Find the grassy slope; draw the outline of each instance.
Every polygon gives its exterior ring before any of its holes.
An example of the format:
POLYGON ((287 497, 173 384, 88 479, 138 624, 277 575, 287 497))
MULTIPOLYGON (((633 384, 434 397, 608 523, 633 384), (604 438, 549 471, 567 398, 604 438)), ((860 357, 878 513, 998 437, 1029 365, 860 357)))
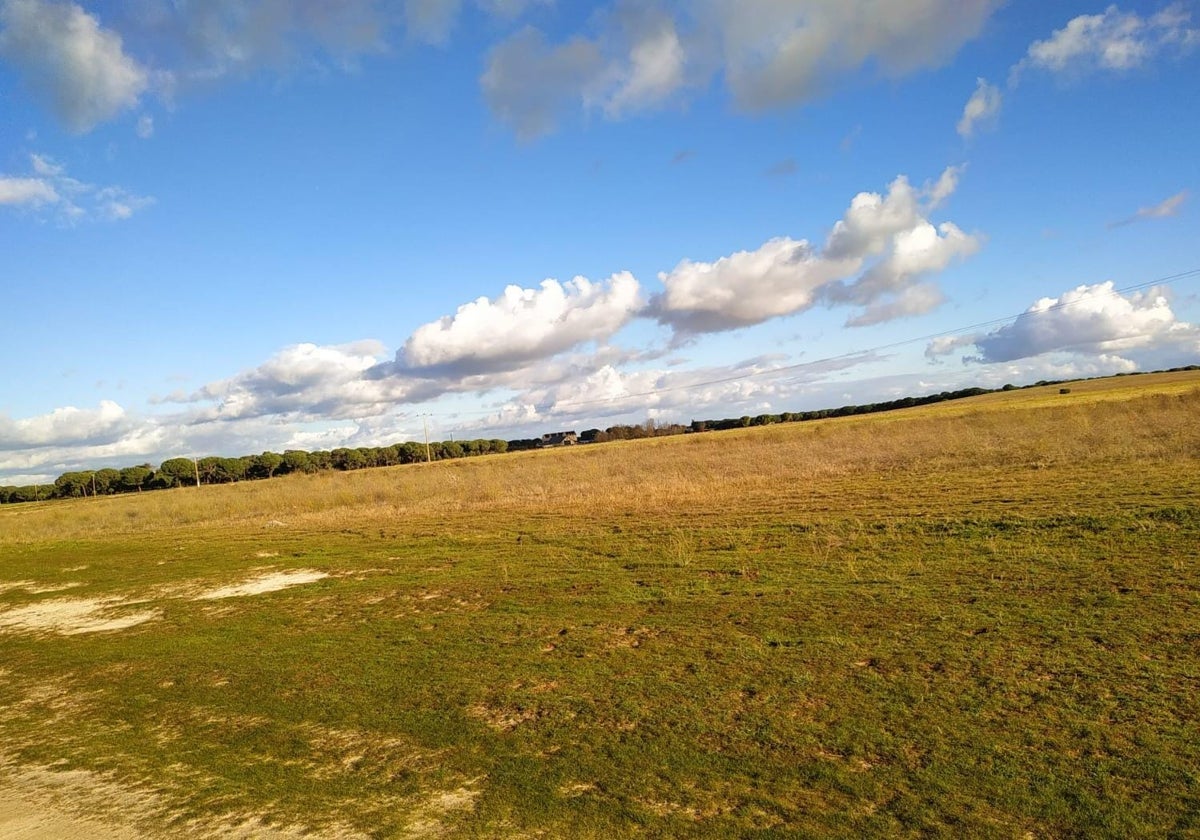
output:
POLYGON ((1194 373, 1119 379, 1001 394, 893 414, 383 470, 0 509, 0 581, 83 584, 61 593, 0 590, 0 609, 64 597, 140 596, 164 618, 118 633, 71 636, 0 634, 0 742, 10 762, 109 770, 125 785, 162 793, 172 818, 236 813, 320 827, 339 822, 382 837, 447 827, 463 835, 753 835, 1137 836, 1200 832, 1199 656, 1200 378, 1194 373), (264 567, 324 569, 332 578, 290 590, 216 603, 191 601, 163 587, 224 585, 264 567))

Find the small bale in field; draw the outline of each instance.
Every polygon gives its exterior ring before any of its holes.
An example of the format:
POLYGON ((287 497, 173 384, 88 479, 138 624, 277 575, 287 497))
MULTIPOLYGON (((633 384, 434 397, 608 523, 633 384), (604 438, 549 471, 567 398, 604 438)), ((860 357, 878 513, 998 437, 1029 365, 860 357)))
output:
POLYGON ((1059 390, 1059 394, 1065 395, 1066 394, 1070 394, 1072 389, 1068 388, 1060 388, 1059 390))

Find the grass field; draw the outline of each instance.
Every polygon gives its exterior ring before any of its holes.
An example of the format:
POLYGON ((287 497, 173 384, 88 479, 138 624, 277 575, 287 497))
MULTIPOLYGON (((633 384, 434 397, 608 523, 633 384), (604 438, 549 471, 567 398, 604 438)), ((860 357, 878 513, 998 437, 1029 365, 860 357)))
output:
POLYGON ((0 508, 0 791, 153 836, 586 837, 753 836, 1142 837, 1200 836, 1200 374, 1194 372, 1113 379, 1005 393, 889 414, 440 463, 0 508))

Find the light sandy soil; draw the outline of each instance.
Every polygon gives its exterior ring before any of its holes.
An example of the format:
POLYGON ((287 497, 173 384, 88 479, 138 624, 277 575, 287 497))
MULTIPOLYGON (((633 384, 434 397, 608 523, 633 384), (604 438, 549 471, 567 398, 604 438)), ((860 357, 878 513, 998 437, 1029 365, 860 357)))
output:
MULTIPOLYGON (((101 598, 58 598, 0 610, 0 631, 73 635, 123 630, 162 617, 159 609, 144 609, 131 612, 127 607, 146 602, 145 598, 137 600, 113 596, 101 598)), ((242 582, 193 594, 191 600, 213 600, 256 595, 314 582, 330 576, 324 572, 303 569, 279 572, 265 572, 242 582)), ((23 589, 32 594, 48 594, 83 585, 74 582, 49 586, 24 581, 0 582, 0 594, 8 590, 23 589)), ((184 596, 184 592, 159 591, 158 597, 184 596)))
POLYGON ((0 837, 10 840, 98 840, 103 837, 112 840, 138 840, 144 836, 125 826, 102 823, 72 815, 50 804, 33 802, 26 798, 22 798, 21 792, 0 789, 0 837))
POLYGON ((247 596, 280 590, 294 586, 314 582, 328 577, 328 573, 311 570, 293 570, 264 574, 235 585, 214 589, 195 596, 194 600, 211 600, 247 596))
POLYGON ((120 607, 128 602, 121 598, 102 598, 98 599, 55 599, 13 608, 0 613, 0 628, 26 632, 49 632, 68 635, 102 632, 126 629, 159 617, 159 610, 153 610, 130 613, 119 611, 120 607))
POLYGON ((47 768, 16 768, 0 760, 0 837, 4 840, 163 840, 180 837, 202 840, 353 840, 365 840, 362 835, 347 829, 315 832, 300 826, 268 825, 253 817, 207 822, 192 821, 166 826, 168 811, 164 802, 152 793, 126 790, 104 777, 85 771, 58 771, 47 768))

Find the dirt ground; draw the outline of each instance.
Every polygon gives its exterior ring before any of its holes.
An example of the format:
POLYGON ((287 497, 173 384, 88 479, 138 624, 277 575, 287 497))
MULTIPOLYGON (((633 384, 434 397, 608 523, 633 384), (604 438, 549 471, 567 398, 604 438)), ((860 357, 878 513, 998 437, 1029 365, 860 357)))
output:
POLYGON ((38 786, 19 778, 0 778, 0 838, 7 840, 126 840, 148 840, 147 835, 140 833, 129 826, 107 821, 99 821, 75 815, 68 807, 51 802, 38 786))

